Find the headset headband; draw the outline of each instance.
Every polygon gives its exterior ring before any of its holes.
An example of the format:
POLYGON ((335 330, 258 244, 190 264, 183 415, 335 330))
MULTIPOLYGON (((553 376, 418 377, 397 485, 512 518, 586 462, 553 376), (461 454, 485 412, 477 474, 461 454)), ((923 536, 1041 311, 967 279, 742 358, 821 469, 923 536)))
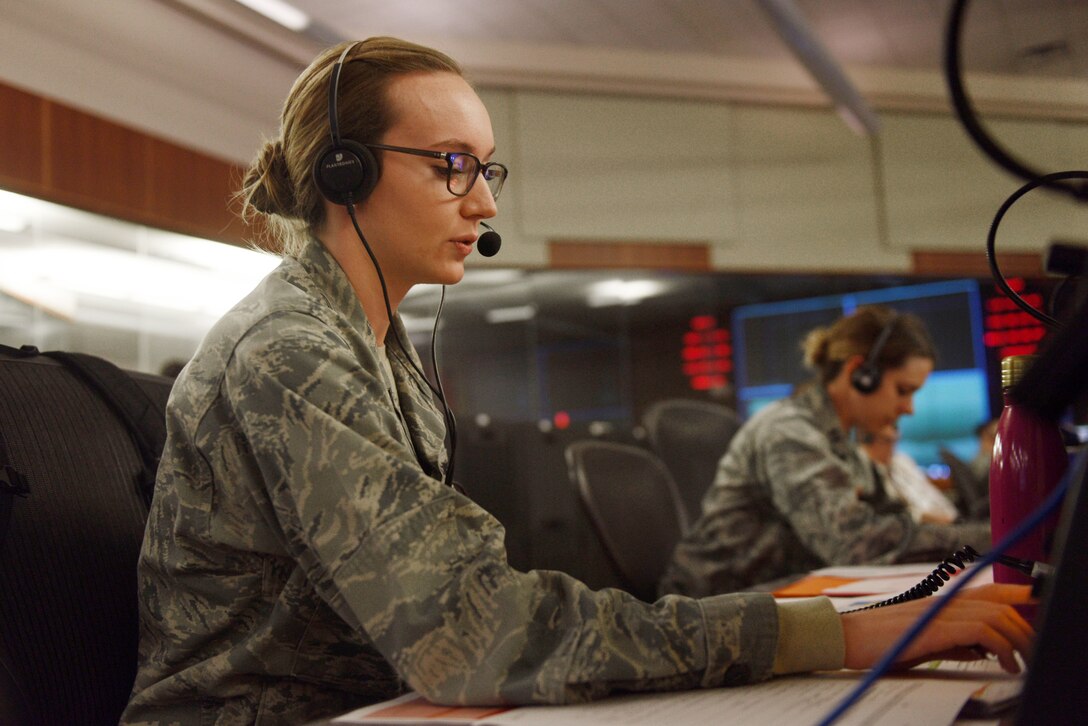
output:
POLYGON ((338 113, 337 106, 338 88, 340 75, 347 56, 352 49, 359 43, 355 42, 347 46, 342 52, 333 67, 331 80, 329 86, 329 118, 331 139, 334 147, 341 147, 341 141, 338 122, 338 113))

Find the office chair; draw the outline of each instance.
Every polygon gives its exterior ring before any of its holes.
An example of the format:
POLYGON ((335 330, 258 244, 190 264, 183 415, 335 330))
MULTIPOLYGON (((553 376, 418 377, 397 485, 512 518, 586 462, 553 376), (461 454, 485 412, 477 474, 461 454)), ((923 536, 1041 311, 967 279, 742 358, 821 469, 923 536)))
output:
MULTIPOLYGON (((136 565, 147 513, 142 485, 147 479, 143 451, 110 404, 67 365, 33 351, 18 355, 6 347, 0 353, 0 483, 7 486, 4 522, 0 520, 0 724, 116 724, 132 687, 136 666, 138 631, 136 565)), ((145 396, 151 415, 162 416, 172 380, 157 376, 131 374, 133 396, 145 396)))
POLYGON ((571 443, 564 451, 570 478, 578 493, 579 499, 610 560, 615 567, 628 591, 644 600, 651 601, 656 598, 657 583, 670 559, 673 549, 688 524, 675 484, 666 468, 653 453, 635 446, 597 440, 584 440, 571 443))
POLYGON ((728 448, 731 440, 742 424, 740 417, 731 409, 715 403, 685 399, 666 399, 654 403, 646 411, 642 419, 652 449, 667 467, 677 485, 689 521, 694 522, 701 515, 701 501, 715 478, 718 465, 728 448))
POLYGON ((980 481, 975 475, 970 466, 948 449, 941 447, 938 452, 941 459, 949 468, 958 508, 965 519, 972 520, 988 520, 990 511, 990 500, 986 482, 980 481))

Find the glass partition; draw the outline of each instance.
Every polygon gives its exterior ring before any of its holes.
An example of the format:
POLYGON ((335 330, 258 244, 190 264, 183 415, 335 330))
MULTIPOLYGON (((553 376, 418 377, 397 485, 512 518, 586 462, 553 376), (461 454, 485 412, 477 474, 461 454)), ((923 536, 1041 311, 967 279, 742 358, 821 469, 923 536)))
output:
POLYGON ((277 256, 125 222, 0 190, 0 342, 12 346, 33 345, 42 350, 71 350, 100 355, 125 369, 156 373, 173 363, 187 361, 210 326, 279 262, 277 256))

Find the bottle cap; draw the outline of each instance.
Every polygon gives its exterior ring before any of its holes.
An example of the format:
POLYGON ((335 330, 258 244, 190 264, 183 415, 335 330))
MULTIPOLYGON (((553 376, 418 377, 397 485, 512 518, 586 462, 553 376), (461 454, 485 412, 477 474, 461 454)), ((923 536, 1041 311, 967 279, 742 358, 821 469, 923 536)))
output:
POLYGON ((1037 357, 1036 355, 1016 355, 1003 358, 1001 362, 1001 382, 1002 388, 1008 388, 1018 383, 1037 357))

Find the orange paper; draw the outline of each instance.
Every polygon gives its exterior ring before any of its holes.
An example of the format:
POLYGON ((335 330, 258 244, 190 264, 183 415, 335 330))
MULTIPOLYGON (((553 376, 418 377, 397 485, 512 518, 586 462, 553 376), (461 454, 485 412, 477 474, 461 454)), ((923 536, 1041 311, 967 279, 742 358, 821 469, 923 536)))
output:
POLYGON ((824 590, 857 582, 857 578, 848 578, 828 576, 820 576, 811 575, 802 578, 791 584, 772 592, 775 597, 812 597, 824 594, 824 590))
POLYGON ((371 720, 404 719, 414 722, 429 720, 445 720, 469 723, 481 718, 501 713, 510 709, 503 707, 444 706, 431 704, 420 696, 404 702, 397 703, 373 712, 363 718, 371 720))

